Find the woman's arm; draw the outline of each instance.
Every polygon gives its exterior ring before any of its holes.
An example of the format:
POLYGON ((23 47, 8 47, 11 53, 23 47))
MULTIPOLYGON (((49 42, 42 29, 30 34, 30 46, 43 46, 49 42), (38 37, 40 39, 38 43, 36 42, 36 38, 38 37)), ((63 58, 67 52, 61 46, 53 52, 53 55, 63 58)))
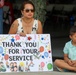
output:
POLYGON ((42 34, 43 32, 42 25, 40 21, 38 19, 38 27, 37 34, 42 34))
POLYGON ((12 24, 8 33, 9 34, 16 34, 17 32, 18 25, 18 21, 16 19, 12 24))

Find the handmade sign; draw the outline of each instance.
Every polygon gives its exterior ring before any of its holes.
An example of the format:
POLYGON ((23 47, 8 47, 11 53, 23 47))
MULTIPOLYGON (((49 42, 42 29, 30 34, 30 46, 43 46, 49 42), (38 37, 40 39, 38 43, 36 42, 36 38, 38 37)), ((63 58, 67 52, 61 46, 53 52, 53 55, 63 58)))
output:
POLYGON ((46 71, 53 71, 52 57, 51 44, 50 35, 48 34, 28 34, 24 37, 20 36, 17 34, 15 35, 0 35, 0 73, 5 72, 31 72, 46 71))

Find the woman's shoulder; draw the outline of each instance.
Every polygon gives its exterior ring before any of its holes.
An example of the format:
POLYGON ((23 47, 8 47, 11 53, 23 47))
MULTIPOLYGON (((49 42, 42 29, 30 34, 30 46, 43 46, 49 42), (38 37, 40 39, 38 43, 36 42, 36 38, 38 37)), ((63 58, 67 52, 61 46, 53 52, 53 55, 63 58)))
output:
POLYGON ((15 19, 13 23, 18 23, 19 20, 20 22, 21 18, 16 18, 18 19, 15 19))
POLYGON ((18 22, 19 18, 18 18, 14 20, 13 23, 13 24, 18 25, 18 22))
POLYGON ((16 20, 21 20, 21 18, 17 18, 16 20))
POLYGON ((34 21, 42 22, 39 20, 39 19, 34 19, 34 21))
POLYGON ((37 25, 41 25, 41 21, 38 19, 34 19, 34 21, 35 21, 39 24, 37 25))

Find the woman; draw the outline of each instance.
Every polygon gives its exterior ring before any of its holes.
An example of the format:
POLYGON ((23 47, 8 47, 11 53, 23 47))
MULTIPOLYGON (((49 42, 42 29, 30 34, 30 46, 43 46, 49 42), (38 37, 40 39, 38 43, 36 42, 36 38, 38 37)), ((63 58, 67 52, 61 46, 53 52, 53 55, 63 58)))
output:
POLYGON ((27 1, 23 2, 23 3, 21 7, 21 9, 22 17, 15 20, 11 26, 10 31, 9 29, 9 34, 17 34, 15 33, 22 35, 20 36, 25 36, 27 34, 42 34, 42 25, 40 21, 33 18, 35 10, 35 8, 32 2, 30 1, 27 1))

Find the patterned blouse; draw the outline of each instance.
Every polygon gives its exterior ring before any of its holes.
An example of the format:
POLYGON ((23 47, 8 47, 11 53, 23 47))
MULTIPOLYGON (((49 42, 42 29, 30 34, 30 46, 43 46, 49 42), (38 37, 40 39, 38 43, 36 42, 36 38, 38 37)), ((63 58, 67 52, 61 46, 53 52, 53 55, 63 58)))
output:
MULTIPOLYGON (((35 19, 33 25, 32 29, 31 34, 36 34, 37 33, 38 25, 38 20, 35 19)), ((18 27, 17 34, 21 33, 19 32, 24 32, 23 29, 22 22, 21 18, 16 19, 18 20, 18 27)))

